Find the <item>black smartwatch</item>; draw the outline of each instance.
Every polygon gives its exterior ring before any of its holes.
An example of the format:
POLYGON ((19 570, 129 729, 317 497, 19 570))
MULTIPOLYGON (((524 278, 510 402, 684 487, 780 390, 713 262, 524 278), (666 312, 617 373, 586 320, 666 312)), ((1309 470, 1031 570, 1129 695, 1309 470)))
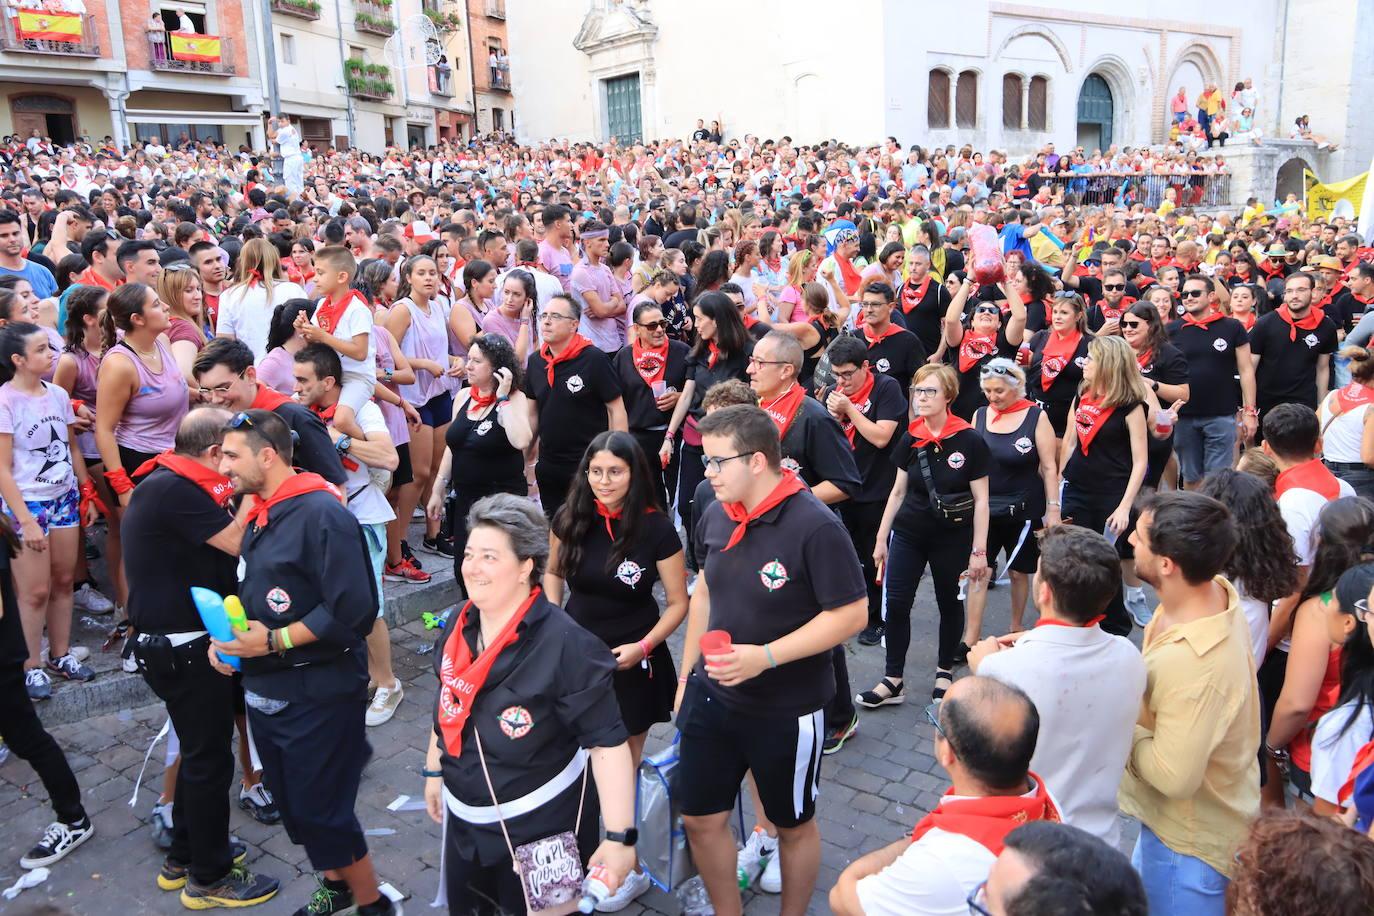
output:
POLYGON ((636 846, 638 838, 638 831, 636 827, 631 827, 622 832, 612 831, 606 831, 605 835, 606 839, 616 842, 629 847, 636 846))

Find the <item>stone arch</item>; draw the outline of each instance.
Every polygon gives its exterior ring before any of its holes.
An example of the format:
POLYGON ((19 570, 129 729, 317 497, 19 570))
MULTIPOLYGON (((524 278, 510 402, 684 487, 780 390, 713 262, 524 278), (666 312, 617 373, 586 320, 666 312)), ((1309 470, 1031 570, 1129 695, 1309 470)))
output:
POLYGON ((1214 50, 1205 43, 1194 41, 1184 46, 1174 57, 1167 70, 1170 77, 1170 87, 1165 91, 1172 91, 1173 76, 1184 63, 1193 63, 1201 73, 1206 81, 1216 83, 1224 92, 1230 89, 1224 85, 1226 72, 1214 50))
POLYGON ((1290 192, 1296 194, 1300 200, 1304 197, 1304 170, 1315 171, 1310 163, 1302 157, 1292 157, 1283 162, 1275 172, 1274 199, 1281 203, 1290 192))
POLYGON ((1010 43, 1018 38, 1028 36, 1039 37, 1051 45, 1060 59, 1066 74, 1073 71, 1072 60, 1067 47, 1064 43, 1053 31, 1038 24, 1028 24, 1011 30, 1002 40, 992 58, 999 59, 1010 43))
POLYGON ((1132 136, 1136 105, 1136 88, 1132 69, 1117 55, 1104 55, 1082 70, 1083 78, 1078 80, 1074 92, 1074 98, 1078 98, 1089 75, 1096 74, 1106 82, 1112 93, 1114 110, 1112 135, 1108 143, 1123 143, 1132 136))

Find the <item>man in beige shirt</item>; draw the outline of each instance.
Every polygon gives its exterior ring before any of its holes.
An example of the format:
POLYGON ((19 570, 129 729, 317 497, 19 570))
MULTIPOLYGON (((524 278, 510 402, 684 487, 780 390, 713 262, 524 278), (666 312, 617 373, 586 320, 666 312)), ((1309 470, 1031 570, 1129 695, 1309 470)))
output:
POLYGON ((1131 541, 1135 548, 1137 573, 1157 591, 1161 603, 1144 633, 1143 654, 1149 679, 1119 796, 1122 812, 1141 821, 1141 833, 1132 859, 1145 884, 1152 916, 1221 916, 1234 853, 1259 810, 1259 700, 1248 629, 1235 588, 1218 574, 1238 542, 1235 522, 1220 502, 1195 492, 1174 492, 1154 498, 1142 511, 1131 541))

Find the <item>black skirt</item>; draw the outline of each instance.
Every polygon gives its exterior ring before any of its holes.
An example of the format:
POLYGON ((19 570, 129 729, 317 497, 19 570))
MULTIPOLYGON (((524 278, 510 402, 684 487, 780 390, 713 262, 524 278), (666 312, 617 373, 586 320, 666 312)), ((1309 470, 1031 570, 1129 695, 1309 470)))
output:
POLYGON ((624 670, 614 671, 613 684, 625 727, 630 735, 643 734, 654 724, 670 721, 677 685, 676 669, 667 643, 661 643, 651 651, 648 669, 641 663, 624 670))

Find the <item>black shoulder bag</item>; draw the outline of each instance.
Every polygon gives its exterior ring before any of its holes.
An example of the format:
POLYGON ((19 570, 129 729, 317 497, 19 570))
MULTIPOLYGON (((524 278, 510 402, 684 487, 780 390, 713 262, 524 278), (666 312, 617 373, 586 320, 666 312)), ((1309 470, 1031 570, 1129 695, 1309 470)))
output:
POLYGON ((974 497, 970 491, 951 497, 942 496, 937 489, 929 465, 926 453, 926 447, 917 447, 918 459, 930 502, 946 521, 952 524, 962 524, 972 520, 974 507, 974 497))

